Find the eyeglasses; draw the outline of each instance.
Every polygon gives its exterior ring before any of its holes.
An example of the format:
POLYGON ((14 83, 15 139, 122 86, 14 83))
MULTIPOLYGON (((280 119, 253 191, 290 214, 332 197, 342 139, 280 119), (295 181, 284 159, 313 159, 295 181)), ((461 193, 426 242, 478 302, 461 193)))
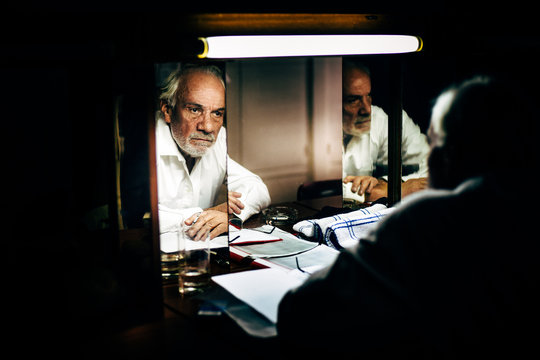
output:
POLYGON ((304 270, 300 267, 298 257, 295 258, 297 269, 303 273, 310 274, 311 274, 311 273, 304 270))

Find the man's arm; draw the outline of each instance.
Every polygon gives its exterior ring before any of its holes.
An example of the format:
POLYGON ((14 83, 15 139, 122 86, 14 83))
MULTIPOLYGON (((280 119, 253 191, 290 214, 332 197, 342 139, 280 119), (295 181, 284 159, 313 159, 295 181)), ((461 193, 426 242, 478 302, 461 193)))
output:
POLYGON ((367 194, 371 193, 378 183, 377 179, 371 176, 352 176, 348 175, 343 179, 343 183, 346 184, 352 181, 351 192, 361 195, 367 194))
POLYGON ((231 215, 234 214, 240 214, 242 210, 245 207, 240 199, 242 195, 241 193, 233 191, 228 191, 228 201, 215 206, 208 209, 209 210, 215 210, 227 213, 231 215))
POLYGON ((267 188, 261 178, 236 162, 228 157, 228 172, 227 179, 229 194, 229 199, 233 212, 244 221, 253 215, 258 213, 263 209, 270 205, 271 199, 267 188), (239 198, 233 197, 231 202, 231 192, 242 194, 239 198), (240 212, 234 212, 234 205, 240 212), (243 208, 238 205, 241 203, 243 208))
POLYGON ((159 229, 160 233, 171 232, 177 231, 177 227, 186 219, 190 217, 203 211, 203 209, 199 207, 195 207, 182 209, 175 209, 169 208, 159 203, 158 207, 159 225, 159 229))
MULTIPOLYGON (((388 185, 387 181, 381 178, 377 179, 371 176, 348 176, 344 179, 344 183, 353 182, 351 189, 352 192, 358 192, 359 196, 365 194, 366 201, 371 202, 375 201, 383 197, 388 197, 388 185)), ((403 198, 413 193, 427 188, 428 184, 428 178, 412 178, 401 183, 401 194, 403 198)))
POLYGON ((229 230, 228 229, 228 218, 229 214, 236 214, 240 219, 245 220, 251 216, 259 212, 270 204, 270 197, 266 186, 259 177, 232 160, 228 157, 228 201, 207 209, 186 219, 185 224, 191 226, 190 235, 198 239, 199 234, 202 234, 209 230, 211 239, 229 230))
MULTIPOLYGON (((403 120, 402 157, 402 163, 418 165, 418 170, 413 173, 402 177, 401 194, 403 198, 413 193, 427 188, 428 184, 427 173, 428 175, 427 160, 429 152, 429 146, 426 137, 404 110, 403 113, 403 120)), ((388 196, 388 184, 386 178, 379 178, 377 184, 372 188, 371 192, 366 194, 366 201, 375 201, 380 198, 388 196)))
POLYGON ((188 231, 188 235, 196 241, 201 240, 202 235, 209 231, 210 233, 210 238, 212 239, 228 231, 228 213, 216 210, 207 209, 197 214, 195 214, 185 220, 185 224, 192 227, 188 231))
POLYGON ((199 214, 195 214, 186 220, 186 225, 191 225, 190 236, 195 236, 196 240, 199 233, 203 234, 206 229, 210 230, 210 237, 212 239, 228 231, 228 215, 233 214, 240 214, 244 206, 240 200, 241 194, 237 192, 229 191, 228 196, 228 202, 225 202, 213 207, 206 209, 199 214))
MULTIPOLYGON (((427 188, 428 184, 428 178, 412 178, 401 183, 401 196, 405 197, 413 193, 427 188)), ((366 193, 366 201, 374 202, 380 198, 388 196, 388 183, 383 179, 379 179, 378 184, 373 187, 370 193, 366 193)))

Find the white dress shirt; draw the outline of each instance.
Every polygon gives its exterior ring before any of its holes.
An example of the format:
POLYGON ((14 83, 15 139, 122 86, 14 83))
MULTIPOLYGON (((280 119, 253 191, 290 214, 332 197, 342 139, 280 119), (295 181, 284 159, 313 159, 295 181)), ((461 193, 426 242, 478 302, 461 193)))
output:
POLYGON ((228 157, 227 153, 226 130, 222 127, 219 132, 216 142, 203 156, 197 159, 191 173, 188 170, 185 160, 171 134, 169 126, 162 117, 158 117, 156 128, 157 172, 158 188, 158 201, 160 232, 174 231, 176 225, 188 217, 207 208, 215 206, 222 185, 228 183, 228 190, 242 193, 241 200, 245 206, 239 217, 244 220, 257 213, 270 204, 270 196, 266 186, 259 177, 228 157))
MULTIPOLYGON (((376 166, 388 166, 388 116, 380 107, 372 106, 371 119, 371 127, 370 131, 359 136, 353 136, 350 141, 344 149, 343 158, 343 177, 350 175, 356 176, 365 175, 372 176, 376 166)), ((427 160, 429 149, 426 137, 408 115, 403 111, 402 154, 402 165, 418 165, 418 170, 411 174, 402 177, 403 181, 413 178, 427 177, 428 173, 427 160)), ((382 177, 387 178, 387 175, 382 177)))

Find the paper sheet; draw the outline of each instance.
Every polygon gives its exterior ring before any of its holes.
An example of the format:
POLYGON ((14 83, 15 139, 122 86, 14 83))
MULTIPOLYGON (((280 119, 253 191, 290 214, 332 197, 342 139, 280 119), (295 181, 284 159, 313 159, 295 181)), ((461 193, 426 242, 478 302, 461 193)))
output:
POLYGON ((302 284, 308 278, 309 274, 295 270, 287 271, 271 268, 269 269, 254 270, 222 275, 212 277, 212 279, 236 297, 249 305, 267 318, 273 323, 277 323, 278 307, 281 300, 288 291, 302 284))
POLYGON ((295 256, 276 258, 272 258, 271 262, 290 269, 295 269, 299 266, 303 270, 310 273, 315 272, 312 270, 332 265, 339 254, 339 251, 324 245, 319 245, 313 249, 295 256), (296 260, 298 260, 298 265, 297 264, 296 260))
MULTIPOLYGON (((179 250, 178 243, 177 232, 170 231, 160 234, 160 243, 161 251, 166 253, 170 253, 175 252, 179 250)), ((228 238, 225 234, 224 236, 219 236, 211 240, 210 241, 210 248, 216 248, 227 247, 228 238)), ((186 238, 186 250, 193 250, 198 249, 204 246, 203 242, 193 241, 186 238)))
MULTIPOLYGON (((316 247, 319 244, 301 239, 291 234, 276 227, 272 234, 273 235, 282 239, 282 241, 248 245, 243 245, 238 247, 244 252, 255 258, 270 258, 288 256, 296 255, 310 250, 316 247)), ((235 245, 234 243, 230 245, 235 245)))

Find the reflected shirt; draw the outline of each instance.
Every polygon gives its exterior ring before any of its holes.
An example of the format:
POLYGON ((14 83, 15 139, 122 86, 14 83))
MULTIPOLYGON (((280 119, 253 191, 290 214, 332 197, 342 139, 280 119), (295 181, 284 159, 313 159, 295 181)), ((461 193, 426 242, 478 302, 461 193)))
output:
POLYGON ((160 232, 174 231, 177 224, 188 217, 207 208, 216 206, 222 185, 228 185, 228 190, 242 193, 241 200, 245 206, 239 217, 244 220, 257 213, 270 204, 270 197, 267 187, 259 177, 228 157, 227 153, 226 130, 222 127, 219 132, 216 142, 203 156, 197 159, 190 174, 186 162, 170 132, 170 128, 163 118, 158 117, 156 128, 157 171, 158 191, 158 201, 160 232))
MULTIPOLYGON (((353 176, 373 176, 375 170, 377 166, 388 167, 388 116, 383 109, 377 106, 372 106, 371 121, 371 131, 360 136, 353 136, 348 144, 343 150, 343 177, 350 175, 353 176)), ((427 159, 429 152, 429 146, 425 135, 421 133, 420 129, 403 110, 402 157, 402 164, 417 166, 418 170, 408 175, 402 176, 403 181, 414 178, 428 177, 427 159)), ((382 177, 387 179, 387 175, 382 177)))

